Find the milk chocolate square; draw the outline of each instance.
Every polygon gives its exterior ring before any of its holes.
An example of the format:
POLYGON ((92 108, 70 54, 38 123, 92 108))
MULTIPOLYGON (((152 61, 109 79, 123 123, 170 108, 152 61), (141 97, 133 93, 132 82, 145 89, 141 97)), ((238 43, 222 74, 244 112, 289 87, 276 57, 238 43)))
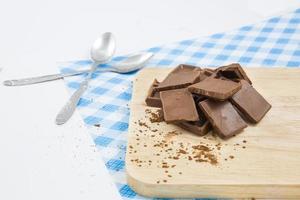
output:
POLYGON ((159 84, 159 83, 155 78, 154 80, 150 88, 149 88, 147 96, 145 101, 147 106, 153 107, 157 107, 161 108, 162 106, 159 92, 157 91, 155 91, 155 89, 159 84))
POLYGON ((196 94, 192 94, 196 107, 198 113, 199 119, 200 120, 193 122, 185 121, 176 123, 178 126, 197 135, 202 136, 206 134, 211 130, 211 126, 209 122, 206 118, 203 112, 199 107, 198 103, 203 100, 208 99, 204 96, 196 94))
POLYGON ((160 96, 162 104, 164 120, 169 123, 169 122, 190 121, 198 121, 199 119, 195 103, 192 94, 186 89, 178 89, 174 90, 169 90, 160 92, 160 96))
POLYGON ((160 91, 168 90, 173 89, 177 89, 184 88, 195 83, 200 81, 200 73, 201 69, 199 67, 195 67, 190 65, 180 65, 177 67, 167 75, 167 77, 160 83, 158 87, 155 88, 155 90, 160 91))
POLYGON ((252 84, 251 80, 249 78, 241 66, 237 63, 234 63, 229 65, 220 67, 217 70, 217 72, 219 76, 224 77, 230 80, 237 81, 237 82, 241 80, 245 80, 250 84, 252 84))
POLYGON ((203 70, 201 70, 200 73, 199 78, 200 76, 199 81, 199 82, 204 80, 210 76, 211 76, 211 73, 207 71, 203 70))
POLYGON ((261 94, 256 91, 247 81, 243 80, 241 82, 242 86, 241 90, 240 90, 231 97, 231 101, 238 109, 249 121, 253 123, 257 123, 264 117, 266 113, 270 110, 271 106, 264 98, 261 94))
POLYGON ((210 77, 205 79, 205 80, 198 83, 192 85, 188 87, 189 91, 193 93, 199 94, 211 98, 219 100, 225 100, 232 96, 235 93, 241 88, 241 84, 233 81, 220 79, 216 78, 210 77))
POLYGON ((210 76, 215 73, 215 70, 210 68, 204 68, 203 71, 205 75, 210 76))
POLYGON ((204 123, 200 121, 192 122, 179 122, 175 124, 180 127, 182 127, 181 128, 191 132, 197 135, 202 136, 206 135, 211 129, 211 126, 208 120, 207 119, 204 123))
POLYGON ((211 124, 213 128, 213 129, 221 138, 225 139, 230 137, 239 133, 245 128, 248 126, 240 116, 233 106, 229 101, 217 101, 209 99, 206 100, 202 101, 199 104, 199 105, 201 109, 205 114, 208 120, 211 124))

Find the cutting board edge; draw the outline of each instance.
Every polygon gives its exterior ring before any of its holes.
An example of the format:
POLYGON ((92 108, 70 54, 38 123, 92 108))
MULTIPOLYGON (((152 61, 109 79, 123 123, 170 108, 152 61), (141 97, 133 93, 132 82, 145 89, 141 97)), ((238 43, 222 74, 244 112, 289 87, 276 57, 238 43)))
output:
POLYGON ((290 184, 243 184, 245 185, 237 184, 218 184, 220 185, 212 184, 211 185, 205 184, 200 184, 196 185, 192 184, 163 184, 147 183, 137 179, 133 176, 127 171, 127 176, 126 176, 128 185, 136 192, 141 195, 146 197, 171 198, 254 198, 277 199, 300 199, 300 185, 290 184))

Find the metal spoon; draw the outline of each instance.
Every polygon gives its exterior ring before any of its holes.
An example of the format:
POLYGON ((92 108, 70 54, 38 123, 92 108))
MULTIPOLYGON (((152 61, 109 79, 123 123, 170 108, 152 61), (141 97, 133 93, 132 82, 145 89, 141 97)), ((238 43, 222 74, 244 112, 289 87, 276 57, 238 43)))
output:
POLYGON ((137 70, 143 67, 144 64, 149 61, 154 54, 149 52, 144 52, 146 53, 141 53, 132 55, 127 58, 114 66, 105 68, 101 68, 96 72, 107 72, 126 73, 132 72, 137 70))
MULTIPOLYGON (((150 59, 153 55, 152 53, 140 53, 142 54, 137 54, 130 56, 126 59, 122 61, 114 66, 106 68, 101 68, 96 70, 95 72, 106 72, 110 71, 120 73, 126 73, 137 70, 138 69, 150 59)), ((19 79, 11 80, 7 80, 2 83, 6 86, 20 86, 39 83, 56 80, 66 77, 78 75, 90 72, 90 69, 86 70, 83 70, 66 73, 64 73, 49 75, 34 77, 19 79)))
POLYGON ((114 37, 113 37, 112 33, 106 32, 108 33, 105 33, 95 41, 91 49, 91 57, 94 62, 85 80, 80 84, 79 89, 76 90, 65 105, 61 110, 56 117, 56 124, 59 125, 63 124, 69 120, 72 115, 73 114, 82 94, 85 92, 88 87, 88 84, 91 79, 92 75, 95 71, 98 65, 107 61, 112 57, 115 51, 116 46, 114 37))

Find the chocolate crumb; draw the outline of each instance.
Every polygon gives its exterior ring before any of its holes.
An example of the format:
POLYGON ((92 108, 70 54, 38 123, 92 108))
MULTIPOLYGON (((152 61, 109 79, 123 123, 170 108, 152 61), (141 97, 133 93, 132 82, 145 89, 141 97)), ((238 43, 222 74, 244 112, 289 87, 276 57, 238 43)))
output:
POLYGON ((150 128, 146 123, 139 120, 138 121, 139 126, 143 127, 150 128))
POLYGON ((149 111, 148 113, 151 115, 149 119, 151 123, 155 123, 162 122, 164 120, 163 117, 162 110, 159 110, 155 112, 149 111))
POLYGON ((197 146, 192 146, 193 149, 198 150, 206 151, 210 151, 209 147, 202 145, 195 145, 197 146))
MULTIPOLYGON (((198 162, 206 162, 211 164, 214 165, 218 164, 218 161, 216 155, 213 154, 211 149, 209 147, 202 145, 196 145, 191 147, 195 150, 193 153, 194 154, 193 158, 195 158, 195 161, 198 162)), ((218 143, 216 146, 219 145, 218 143)))
POLYGON ((187 152, 185 150, 181 149, 178 151, 178 153, 183 154, 187 154, 187 152))
POLYGON ((230 159, 234 159, 234 156, 230 155, 229 157, 230 159))

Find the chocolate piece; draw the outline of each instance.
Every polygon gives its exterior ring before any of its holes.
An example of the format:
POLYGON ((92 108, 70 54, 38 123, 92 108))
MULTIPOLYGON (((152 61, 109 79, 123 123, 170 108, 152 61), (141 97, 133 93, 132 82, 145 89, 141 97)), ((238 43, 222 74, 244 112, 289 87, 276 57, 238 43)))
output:
POLYGON ((160 98, 160 96, 159 92, 155 91, 154 87, 155 89, 159 84, 159 83, 155 78, 148 92, 148 94, 145 101, 147 106, 156 107, 157 107, 161 108, 162 106, 160 98))
POLYGON ((173 69, 171 73, 177 73, 188 72, 196 70, 197 71, 201 71, 201 68, 193 65, 183 64, 178 65, 174 70, 173 69))
POLYGON ((220 100, 225 100, 232 96, 235 93, 241 88, 241 85, 242 84, 227 80, 223 80, 215 78, 210 77, 205 79, 205 80, 190 86, 188 88, 190 92, 206 96, 212 98, 220 100))
POLYGON ((205 68, 201 71, 203 75, 201 76, 205 76, 208 77, 214 74, 216 72, 212 69, 208 68, 205 68))
POLYGON ((162 104, 164 120, 167 122, 171 122, 186 121, 195 121, 199 120, 199 119, 196 107, 193 98, 192 94, 186 89, 178 89, 174 90, 169 90, 160 92, 160 95, 162 104))
POLYGON ((202 101, 199 104, 199 105, 201 109, 205 114, 209 122, 212 124, 213 128, 220 137, 225 139, 230 137, 240 132, 245 128, 247 127, 247 125, 237 112, 233 106, 229 101, 216 101, 209 99, 202 101))
POLYGON ((201 136, 205 135, 206 134, 211 130, 211 126, 209 122, 206 118, 203 112, 200 108, 198 104, 199 102, 204 100, 207 99, 205 96, 200 95, 196 94, 192 94, 196 107, 198 114, 199 117, 199 121, 192 122, 186 121, 176 123, 176 125, 177 125, 182 128, 189 131, 201 136))
POLYGON ((249 78, 246 74, 242 67, 237 63, 234 63, 226 66, 220 67, 217 70, 218 75, 237 82, 243 79, 244 80, 245 80, 250 84, 252 84, 251 80, 249 78))
POLYGON ((264 98, 264 97, 255 90, 247 81, 243 80, 241 82, 242 86, 241 90, 240 90, 231 97, 231 101, 238 109, 250 122, 257 123, 264 117, 266 113, 270 110, 271 106, 264 98))
POLYGON ((214 73, 215 73, 215 70, 210 68, 204 68, 203 71, 205 75, 210 76, 214 73))
POLYGON ((202 81, 211 75, 212 74, 205 72, 207 71, 201 70, 200 73, 199 78, 199 82, 202 81))
POLYGON ((195 122, 179 122, 175 124, 180 127, 197 135, 202 136, 206 135, 211 129, 211 126, 208 120, 207 120, 203 123, 199 121, 195 122))
POLYGON ((201 69, 200 68, 188 65, 180 65, 177 67, 167 75, 167 77, 160 83, 158 87, 155 88, 155 90, 160 91, 168 90, 173 89, 177 89, 184 88, 200 81, 200 73, 201 69))

